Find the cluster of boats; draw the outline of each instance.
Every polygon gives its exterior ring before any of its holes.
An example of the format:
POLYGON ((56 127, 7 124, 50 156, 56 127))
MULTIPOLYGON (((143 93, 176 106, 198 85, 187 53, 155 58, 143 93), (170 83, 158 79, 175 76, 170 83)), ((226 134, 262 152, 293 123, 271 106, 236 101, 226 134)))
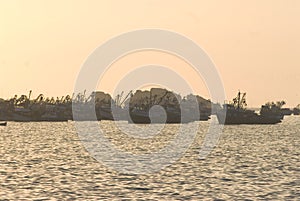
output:
POLYGON ((32 92, 30 90, 29 95, 15 96, 9 100, 0 99, 0 121, 16 121, 21 122, 44 121, 57 121, 80 120, 99 120, 127 121, 130 123, 179 123, 183 122, 186 123, 199 120, 204 121, 209 119, 211 114, 211 107, 212 103, 208 100, 196 95, 189 95, 183 98, 178 94, 172 92, 165 89, 157 88, 153 88, 149 91, 141 91, 139 90, 134 93, 132 91, 123 97, 123 92, 114 99, 110 95, 100 91, 94 92, 87 97, 85 93, 74 94, 71 96, 67 95, 60 98, 46 98, 42 93, 36 99, 31 99, 32 92), (151 108, 156 105, 158 105, 164 109, 166 113, 166 119, 162 119, 160 113, 153 112, 154 116, 149 115, 151 112, 151 108), (76 110, 90 105, 94 106, 93 110, 97 118, 93 118, 81 111, 76 110), (182 119, 182 105, 187 105, 184 108, 188 114, 192 114, 195 109, 200 111, 198 115, 185 115, 189 118, 182 119), (74 113, 79 114, 77 119, 74 119, 74 113), (193 106, 189 104, 193 102, 193 106))
POLYGON ((132 91, 125 96, 123 92, 114 99, 108 94, 98 91, 91 94, 87 97, 85 93, 74 94, 71 96, 67 95, 60 98, 47 98, 42 94, 31 100, 31 90, 28 96, 24 95, 6 100, 0 98, 0 125, 4 126, 9 121, 29 122, 34 121, 57 121, 80 120, 85 121, 98 120, 127 121, 130 123, 139 123, 143 124, 156 123, 187 123, 195 121, 208 121, 214 110, 216 114, 220 124, 273 124, 280 123, 285 115, 291 115, 289 114, 299 115, 300 111, 300 105, 292 110, 282 107, 286 102, 268 103, 263 105, 258 113, 253 110, 246 109, 245 93, 238 93, 237 97, 231 102, 223 105, 223 109, 219 104, 215 104, 210 101, 205 99, 200 96, 191 94, 182 98, 179 94, 160 88, 153 88, 148 91, 137 90, 134 94, 132 91), (82 109, 87 106, 92 106, 91 111, 96 114, 94 118, 82 109))
POLYGON ((31 90, 28 96, 22 94, 19 98, 16 94, 13 98, 6 100, 0 98, 0 121, 18 121, 22 122, 39 121, 66 121, 72 117, 71 106, 72 108, 72 100, 70 96, 55 99, 53 98, 45 98, 43 94, 40 94, 36 99, 31 99, 31 90))

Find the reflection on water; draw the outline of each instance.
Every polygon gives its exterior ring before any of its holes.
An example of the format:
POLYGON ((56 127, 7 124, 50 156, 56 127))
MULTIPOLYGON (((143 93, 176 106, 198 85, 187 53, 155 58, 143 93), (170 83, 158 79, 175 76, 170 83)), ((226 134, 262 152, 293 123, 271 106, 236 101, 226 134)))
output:
MULTIPOLYGON (((230 200, 239 198, 277 200, 297 200, 300 196, 300 162, 299 158, 300 152, 300 117, 291 116, 286 118, 282 124, 274 125, 257 125, 225 126, 224 130, 218 145, 205 160, 199 160, 198 158, 204 135, 208 128, 209 122, 202 122, 195 140, 192 145, 180 160, 157 173, 145 175, 139 175, 121 174, 101 164, 91 157, 79 140, 72 122, 58 123, 21 123, 9 122, 8 127, 0 127, 0 139, 1 143, 0 152, 0 199, 37 199, 41 200, 54 199, 106 200, 113 200, 139 198, 143 200, 192 200, 211 199, 230 200)), ((119 148, 136 154, 152 151, 166 145, 177 125, 167 125, 160 134, 151 139, 136 140, 121 133, 113 126, 113 122, 104 121, 100 123, 107 132, 105 136, 119 148)))

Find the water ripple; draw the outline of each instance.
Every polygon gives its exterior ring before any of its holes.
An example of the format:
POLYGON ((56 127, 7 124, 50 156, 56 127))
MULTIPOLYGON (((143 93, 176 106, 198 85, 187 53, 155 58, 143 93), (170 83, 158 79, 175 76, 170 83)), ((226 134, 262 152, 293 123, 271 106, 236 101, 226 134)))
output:
MULTIPOLYGON (((219 144, 205 160, 198 160, 199 151, 209 124, 208 122, 202 122, 194 143, 180 160, 155 174, 141 175, 122 174, 102 165, 90 156, 83 147, 79 140, 72 122, 64 123, 21 123, 9 122, 7 127, 0 128, 0 139, 1 143, 0 152, 0 200, 70 200, 74 199, 81 200, 186 200, 256 200, 260 199, 275 200, 298 200, 300 196, 300 163, 299 159, 300 151, 299 147, 300 141, 300 118, 291 116, 284 120, 283 124, 257 126, 253 125, 237 126, 226 126, 220 140, 219 144)), ((173 136, 176 125, 167 125, 162 133, 150 139, 135 139, 122 133, 110 122, 100 122, 102 126, 107 130, 106 137, 112 141, 118 149, 137 154, 146 153, 162 148, 173 136)))

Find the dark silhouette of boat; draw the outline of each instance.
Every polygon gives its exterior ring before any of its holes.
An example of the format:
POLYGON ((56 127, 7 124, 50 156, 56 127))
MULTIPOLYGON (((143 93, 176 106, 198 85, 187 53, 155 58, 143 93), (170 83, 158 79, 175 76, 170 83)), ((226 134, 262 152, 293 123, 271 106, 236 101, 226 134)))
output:
POLYGON ((238 92, 238 94, 236 98, 234 98, 232 103, 226 104, 223 105, 223 109, 217 112, 217 117, 220 124, 230 125, 241 124, 275 124, 280 123, 283 118, 283 114, 281 112, 281 108, 276 105, 268 104, 264 105, 261 107, 260 114, 258 114, 253 110, 246 109, 246 98, 245 100, 246 93, 242 93, 238 92))
POLYGON ((67 121, 71 118, 72 114, 71 109, 71 101, 72 101, 70 96, 62 97, 61 99, 57 98, 56 100, 53 98, 45 98, 42 93, 35 99, 30 99, 32 91, 30 91, 29 96, 23 95, 19 97, 16 95, 12 98, 8 100, 2 100, 0 103, 0 120, 5 121, 29 122, 50 121, 67 121))
MULTIPOLYGON (((193 100, 187 99, 181 99, 179 95, 165 89, 153 88, 149 91, 139 91, 130 99, 129 108, 129 116, 128 123, 144 124, 157 123, 157 124, 164 123, 170 124, 187 123, 197 121, 201 118, 195 114, 195 107, 198 107, 195 100, 194 104, 191 104, 193 100)), ((203 114, 202 119, 208 120, 203 114)))
POLYGON ((7 126, 7 122, 0 122, 0 126, 7 126))
POLYGON ((294 108, 293 109, 293 115, 300 115, 300 104, 298 105, 294 108))

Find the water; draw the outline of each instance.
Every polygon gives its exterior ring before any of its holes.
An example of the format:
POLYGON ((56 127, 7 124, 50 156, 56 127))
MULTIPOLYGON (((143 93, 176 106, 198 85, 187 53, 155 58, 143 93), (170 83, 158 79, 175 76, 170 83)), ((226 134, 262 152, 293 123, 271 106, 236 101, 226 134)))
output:
MULTIPOLYGON (((47 200, 52 199, 65 200, 69 199, 86 200, 120 200, 124 199, 157 200, 246 200, 256 200, 260 199, 275 200, 300 200, 300 162, 299 158, 300 152, 299 146, 300 142, 300 117, 292 116, 286 118, 282 124, 274 125, 258 125, 226 126, 221 137, 218 145, 205 160, 198 160, 199 152, 205 133, 208 128, 209 122, 202 122, 195 140, 193 144, 180 160, 156 173, 143 175, 123 174, 101 164, 91 157, 79 140, 73 122, 57 123, 23 123, 9 122, 8 127, 0 127, 0 200, 4 199, 19 200, 47 200)), ((151 139, 144 139, 145 143, 140 140, 129 140, 114 127, 112 122, 105 121, 100 124, 108 130, 107 137, 118 147, 129 152, 136 153, 148 152, 163 147, 171 138, 176 125, 167 125, 163 133, 151 139)))

